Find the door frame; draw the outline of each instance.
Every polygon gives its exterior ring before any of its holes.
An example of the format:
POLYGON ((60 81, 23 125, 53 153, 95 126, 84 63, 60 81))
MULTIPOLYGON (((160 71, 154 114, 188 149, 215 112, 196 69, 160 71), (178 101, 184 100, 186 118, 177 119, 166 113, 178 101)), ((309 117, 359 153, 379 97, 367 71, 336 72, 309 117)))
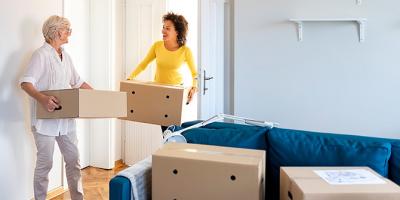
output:
POLYGON ((198 118, 202 119, 206 119, 220 113, 230 114, 234 114, 233 105, 233 92, 234 76, 233 50, 234 46, 233 41, 233 12, 234 0, 201 0, 199 3, 199 48, 199 88, 198 97, 199 101, 198 108, 198 118), (214 77, 205 84, 207 77, 214 77), (207 90, 205 87, 212 88, 207 90))

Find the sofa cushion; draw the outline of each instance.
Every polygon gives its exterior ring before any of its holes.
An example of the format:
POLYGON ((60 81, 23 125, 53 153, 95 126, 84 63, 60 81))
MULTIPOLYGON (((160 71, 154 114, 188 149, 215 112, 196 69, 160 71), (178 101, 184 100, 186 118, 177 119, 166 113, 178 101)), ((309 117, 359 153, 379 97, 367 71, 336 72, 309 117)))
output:
MULTIPOLYGON (((200 128, 195 128, 184 132, 183 134, 189 143, 203 144, 212 145, 253 149, 266 150, 266 133, 269 128, 236 124, 219 122, 215 122, 200 128)), ((187 127, 191 125, 186 124, 187 127)), ((181 125, 184 126, 185 124, 181 125)))
POLYGON ((392 143, 391 144, 391 155, 389 161, 388 175, 389 179, 396 183, 396 184, 400 185, 400 140, 398 139, 379 138, 375 137, 365 137, 355 136, 359 139, 367 141, 384 142, 392 143))
POLYGON ((320 133, 276 128, 272 128, 267 135, 268 146, 267 155, 268 159, 267 170, 269 177, 267 183, 273 187, 267 188, 269 194, 273 195, 271 199, 278 199, 279 189, 279 168, 282 166, 368 166, 383 176, 387 177, 388 173, 388 164, 391 153, 391 146, 390 142, 367 140, 366 137, 347 135, 320 133))
POLYGON ((393 142, 392 145, 392 152, 391 157, 389 163, 390 163, 389 170, 389 178, 393 181, 399 185, 400 185, 400 141, 398 142, 393 142))

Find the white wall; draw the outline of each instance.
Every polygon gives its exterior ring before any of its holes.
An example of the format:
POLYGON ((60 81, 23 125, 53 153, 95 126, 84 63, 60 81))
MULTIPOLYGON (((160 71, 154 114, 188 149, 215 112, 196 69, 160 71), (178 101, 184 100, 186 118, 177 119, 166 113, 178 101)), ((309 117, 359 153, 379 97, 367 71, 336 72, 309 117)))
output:
POLYGON ((33 198, 33 173, 35 157, 35 147, 32 134, 31 135, 30 126, 28 98, 20 89, 18 85, 18 79, 24 71, 27 64, 33 51, 42 45, 43 41, 41 31, 43 21, 49 16, 55 14, 62 14, 62 0, 44 0, 39 4, 34 1, 15 0, 6 2, 2 0, 0 10, 0 31, 1 35, 0 40, 0 164, 0 199, 8 199, 23 200, 33 198))
POLYGON ((280 123, 281 127, 310 130, 400 138, 400 69, 399 65, 400 39, 400 19, 398 13, 400 2, 395 0, 371 1, 363 1, 362 5, 356 5, 356 0, 340 0, 330 1, 308 0, 297 1, 285 0, 236 0, 235 8, 235 114, 255 118, 275 121, 280 123), (289 18, 333 18, 364 17, 368 19, 365 35, 367 40, 363 43, 358 42, 358 24, 348 22, 304 23, 304 41, 298 43, 296 25, 287 19, 289 18))

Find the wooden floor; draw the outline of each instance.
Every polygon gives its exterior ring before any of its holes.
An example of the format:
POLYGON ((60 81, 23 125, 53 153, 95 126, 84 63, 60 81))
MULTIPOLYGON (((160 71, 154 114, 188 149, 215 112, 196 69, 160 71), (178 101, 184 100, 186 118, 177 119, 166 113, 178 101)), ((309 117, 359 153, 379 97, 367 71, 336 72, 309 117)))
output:
MULTIPOLYGON (((84 194, 84 198, 87 200, 109 200, 109 187, 108 189, 109 180, 115 176, 118 172, 128 167, 122 163, 118 163, 114 169, 110 170, 106 170, 92 167, 88 167, 82 170, 82 175, 84 194)), ((71 200, 69 192, 65 192, 65 193, 54 198, 51 200, 71 200)))

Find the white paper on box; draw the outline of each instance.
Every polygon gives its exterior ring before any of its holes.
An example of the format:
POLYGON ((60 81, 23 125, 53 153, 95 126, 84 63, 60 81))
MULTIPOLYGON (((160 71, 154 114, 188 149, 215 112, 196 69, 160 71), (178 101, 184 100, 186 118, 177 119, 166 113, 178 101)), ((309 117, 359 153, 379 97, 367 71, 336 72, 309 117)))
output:
POLYGON ((368 171, 364 169, 350 169, 346 170, 345 169, 341 170, 314 170, 315 173, 323 179, 330 184, 335 185, 340 185, 361 184, 385 184, 386 182, 380 178, 369 171, 368 171))

